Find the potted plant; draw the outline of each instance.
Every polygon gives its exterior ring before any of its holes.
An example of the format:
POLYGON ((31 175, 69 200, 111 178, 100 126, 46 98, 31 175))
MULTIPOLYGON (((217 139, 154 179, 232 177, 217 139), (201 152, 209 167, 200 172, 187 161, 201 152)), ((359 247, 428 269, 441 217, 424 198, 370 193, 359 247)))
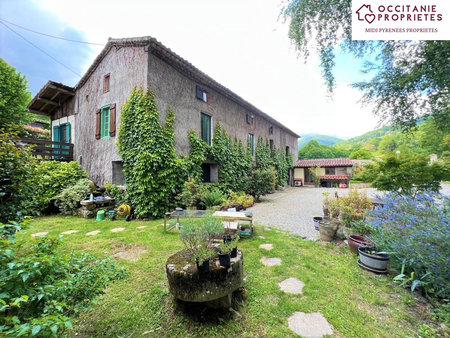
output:
POLYGON ((203 218, 187 218, 183 220, 182 225, 179 229, 179 235, 181 240, 186 247, 193 260, 195 259, 199 272, 204 272, 209 271, 209 259, 213 257, 215 253, 211 248, 212 240, 220 235, 224 230, 222 221, 218 218, 208 215, 203 218))
POLYGON ((370 271, 381 273, 387 272, 387 264, 390 258, 389 254, 382 252, 378 252, 375 247, 365 246, 361 246, 358 248, 359 256, 359 262, 362 267, 370 271))
POLYGON ((320 238, 322 241, 326 241, 331 242, 333 239, 335 235, 337 229, 337 225, 334 223, 330 221, 325 220, 320 222, 319 223, 319 228, 320 238))
POLYGON ((325 192, 321 194, 324 196, 323 203, 323 210, 324 218, 329 218, 329 201, 330 201, 328 197, 329 196, 329 192, 325 192))
POLYGON ((319 222, 323 221, 323 217, 315 216, 317 217, 313 217, 313 221, 315 229, 316 230, 318 231, 319 229, 319 222))
POLYGON ((230 249, 229 251, 225 244, 224 248, 221 248, 221 252, 219 254, 219 262, 221 266, 229 267, 231 264, 230 253, 230 249))
POLYGON ((362 246, 367 246, 371 244, 366 240, 364 236, 360 235, 353 234, 348 237, 348 244, 351 252, 358 254, 358 248, 362 246))

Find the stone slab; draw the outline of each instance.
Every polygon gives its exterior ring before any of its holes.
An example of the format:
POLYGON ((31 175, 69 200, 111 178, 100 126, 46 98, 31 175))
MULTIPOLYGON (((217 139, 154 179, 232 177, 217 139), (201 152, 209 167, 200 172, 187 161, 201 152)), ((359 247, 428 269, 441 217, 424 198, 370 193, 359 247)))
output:
POLYGON ((138 230, 143 229, 144 229, 148 227, 149 226, 139 226, 135 229, 140 229, 138 230))
POLYGON ((73 234, 78 232, 78 230, 69 230, 61 233, 65 235, 73 234))
POLYGON ((109 231, 114 232, 120 232, 126 229, 122 227, 117 227, 119 228, 114 228, 109 231))
POLYGON ((86 236, 93 236, 98 234, 99 232, 100 234, 100 230, 96 230, 94 231, 93 231, 86 233, 86 236))
POLYGON ((302 294, 302 288, 304 287, 304 283, 294 277, 291 277, 287 279, 278 284, 279 288, 283 291, 287 293, 294 294, 302 294))
POLYGON ((30 236, 34 237, 38 237, 45 236, 49 233, 47 232, 40 232, 36 233, 34 233, 30 236))
POLYGON ((259 247, 259 248, 267 250, 269 250, 269 251, 273 249, 273 244, 261 244, 259 247))
POLYGON ((321 313, 316 312, 312 313, 296 312, 288 318, 288 325, 291 330, 297 334, 303 337, 310 338, 317 338, 322 337, 325 335, 332 335, 333 333, 331 326, 326 319, 321 313))
POLYGON ((281 265, 282 261, 281 258, 272 257, 274 258, 272 258, 262 257, 260 260, 261 263, 267 266, 272 266, 281 265))

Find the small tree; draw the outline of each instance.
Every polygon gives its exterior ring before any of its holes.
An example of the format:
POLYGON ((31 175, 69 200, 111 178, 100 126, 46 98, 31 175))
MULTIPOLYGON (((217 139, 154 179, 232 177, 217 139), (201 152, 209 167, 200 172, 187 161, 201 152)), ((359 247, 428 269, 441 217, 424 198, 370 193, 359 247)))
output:
POLYGON ((316 166, 308 169, 310 172, 312 176, 312 178, 316 187, 320 185, 320 180, 321 170, 320 166, 316 166))
POLYGON ((27 117, 26 106, 31 99, 31 95, 28 91, 28 86, 26 78, 16 71, 16 69, 0 58, 0 128, 3 132, 18 131, 22 129, 26 121, 27 117))
POLYGON ((389 155, 383 160, 378 162, 371 166, 367 166, 365 172, 365 177, 371 181, 373 187, 382 190, 399 192, 403 194, 414 194, 418 191, 432 190, 437 192, 440 188, 440 181, 450 179, 450 170, 448 162, 443 162, 437 161, 430 163, 427 156, 416 154, 410 155, 403 154, 399 155, 389 155))
POLYGON ((160 217, 174 206, 174 196, 184 180, 179 174, 181 162, 177 160, 174 142, 173 124, 175 117, 173 112, 169 111, 164 127, 159 123, 159 115, 154 94, 150 91, 145 93, 140 89, 134 89, 122 109, 118 143, 119 151, 124 163, 124 174, 127 185, 128 199, 135 210, 135 214, 140 217, 160 217))

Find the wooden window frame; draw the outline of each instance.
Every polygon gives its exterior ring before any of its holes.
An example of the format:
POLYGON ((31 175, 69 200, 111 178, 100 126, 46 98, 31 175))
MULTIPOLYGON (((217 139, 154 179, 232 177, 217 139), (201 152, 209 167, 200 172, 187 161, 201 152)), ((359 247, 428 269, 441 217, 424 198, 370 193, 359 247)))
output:
POLYGON ((336 168, 334 167, 325 167, 325 175, 336 175, 336 168))
POLYGON ((201 113, 201 123, 200 127, 201 135, 202 140, 209 145, 212 145, 212 118, 209 114, 201 113), (206 120, 206 127, 207 129, 205 131, 205 124, 204 120, 206 120))
POLYGON ((109 73, 104 76, 103 88, 103 92, 106 93, 110 91, 110 73, 109 73))
POLYGON ((253 156, 255 155, 254 138, 254 134, 250 133, 248 135, 248 142, 250 145, 250 149, 252 157, 253 156))
POLYGON ((110 136, 110 105, 108 105, 101 108, 100 117, 100 139, 109 138, 110 136))

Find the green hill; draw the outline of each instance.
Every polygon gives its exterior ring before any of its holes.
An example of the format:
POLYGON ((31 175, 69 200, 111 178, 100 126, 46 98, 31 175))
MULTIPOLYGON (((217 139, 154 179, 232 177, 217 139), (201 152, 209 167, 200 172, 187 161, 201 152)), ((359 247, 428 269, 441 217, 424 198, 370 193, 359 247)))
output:
POLYGON ((324 145, 333 145, 341 141, 342 141, 342 139, 332 136, 313 134, 303 134, 301 139, 298 140, 298 148, 299 150, 312 140, 316 140, 319 144, 324 145))
POLYGON ((347 140, 343 140, 335 144, 336 147, 348 150, 354 149, 358 149, 365 146, 368 146, 372 148, 377 149, 380 142, 383 137, 388 134, 392 133, 391 126, 386 126, 381 128, 368 132, 364 134, 347 140))

